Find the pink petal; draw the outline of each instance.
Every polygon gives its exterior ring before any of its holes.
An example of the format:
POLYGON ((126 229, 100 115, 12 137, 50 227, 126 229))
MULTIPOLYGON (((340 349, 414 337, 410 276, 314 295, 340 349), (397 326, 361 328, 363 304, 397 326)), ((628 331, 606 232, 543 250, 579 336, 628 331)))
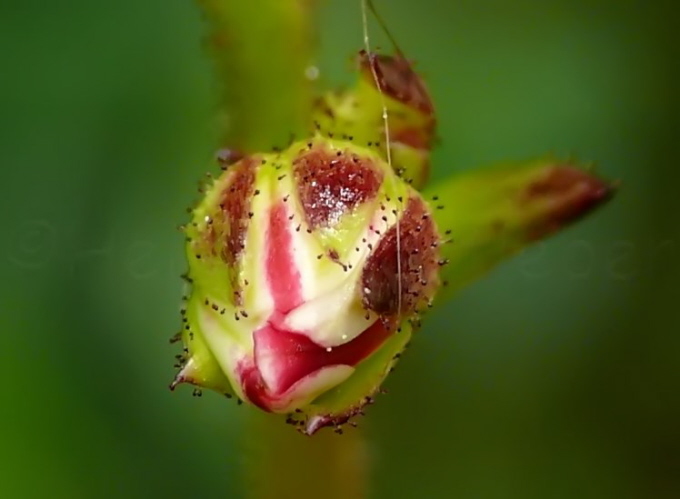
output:
POLYGON ((270 218, 266 241, 266 268, 268 285, 277 311, 284 314, 298 306, 302 303, 302 294, 300 280, 300 274, 296 267, 293 256, 292 241, 285 203, 281 201, 272 207, 270 211, 270 218))
POLYGON ((283 398, 292 387, 301 380, 314 375, 326 367, 339 365, 354 366, 374 352, 392 333, 381 321, 377 321, 352 341, 329 350, 316 344, 306 336, 298 333, 280 330, 270 323, 254 333, 255 347, 254 364, 240 366, 240 375, 244 393, 252 403, 266 410, 271 410, 276 400, 283 398))

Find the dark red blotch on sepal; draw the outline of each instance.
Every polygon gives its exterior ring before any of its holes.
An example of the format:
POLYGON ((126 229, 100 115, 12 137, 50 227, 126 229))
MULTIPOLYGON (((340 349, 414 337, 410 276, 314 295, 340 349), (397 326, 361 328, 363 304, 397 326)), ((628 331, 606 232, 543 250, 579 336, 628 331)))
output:
POLYGON ((546 214, 529 227, 526 238, 531 241, 540 240, 583 217, 612 197, 615 191, 614 186, 595 176, 581 169, 568 165, 559 165, 550 169, 545 176, 529 185, 520 198, 520 203, 524 204, 544 200, 551 203, 550 208, 546 214))
POLYGON ((395 56, 372 54, 363 51, 359 52, 359 63, 362 71, 373 81, 377 80, 378 88, 387 95, 392 98, 429 115, 434 114, 434 108, 427 89, 421 77, 414 71, 410 62, 400 55, 395 56))
POLYGON ((438 282, 438 248, 440 241, 435 225, 423 200, 417 197, 411 197, 408 201, 405 209, 400 217, 399 231, 395 225, 384 235, 366 263, 361 278, 362 300, 364 306, 383 317, 406 317, 418 311, 419 307, 431 299, 438 282))
POLYGON ((383 179, 383 175, 370 158, 362 157, 346 151, 334 151, 322 146, 317 146, 306 152, 294 160, 294 172, 299 196, 309 228, 326 227, 335 225, 343 215, 377 194, 383 179))

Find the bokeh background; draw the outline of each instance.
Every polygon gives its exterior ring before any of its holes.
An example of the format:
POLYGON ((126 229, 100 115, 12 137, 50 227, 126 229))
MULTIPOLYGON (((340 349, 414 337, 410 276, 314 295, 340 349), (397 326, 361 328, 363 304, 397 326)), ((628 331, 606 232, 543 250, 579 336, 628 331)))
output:
MULTIPOLYGON (((528 158, 549 151, 597 161, 600 173, 623 182, 618 198, 592 218, 519 256, 433 314, 387 385, 389 389, 363 420, 373 466, 372 495, 377 498, 680 498, 680 369, 678 171, 677 77, 680 44, 675 4, 669 1, 540 0, 395 0, 379 2, 383 16, 406 53, 418 61, 434 96, 440 120, 441 144, 435 154, 435 178, 505 159, 528 158)), ((116 2, 4 0, 0 6, 0 147, 3 226, 0 265, 1 298, 0 498, 244 497, 241 469, 249 457, 243 443, 247 410, 210 393, 193 400, 190 389, 168 392, 175 349, 166 341, 179 327, 180 274, 184 269, 181 234, 174 229, 186 219, 185 208, 196 197, 196 183, 209 166, 216 134, 215 98, 209 63, 201 47, 202 19, 190 0, 120 0, 116 2)), ((349 58, 362 44, 358 1, 329 0, 322 12, 320 65, 324 79, 349 82, 349 58)), ((376 25, 373 38, 386 47, 376 25)))

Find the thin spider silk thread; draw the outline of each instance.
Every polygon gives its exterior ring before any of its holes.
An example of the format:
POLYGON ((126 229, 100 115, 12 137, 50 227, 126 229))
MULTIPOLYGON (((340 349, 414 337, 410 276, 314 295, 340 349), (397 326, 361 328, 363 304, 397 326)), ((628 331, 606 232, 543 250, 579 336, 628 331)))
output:
MULTIPOLYGON (((393 170, 390 143, 390 135, 388 117, 388 113, 385 99, 378 75, 372 60, 373 55, 370 46, 367 11, 370 5, 372 12, 376 14, 375 8, 370 0, 361 0, 364 47, 366 54, 369 59, 369 63, 374 81, 379 93, 380 97, 385 134, 386 157, 389 168, 393 170)), ((397 317, 401 316, 402 302, 401 256, 401 243, 399 222, 401 213, 401 202, 398 201, 397 207, 396 224, 397 252, 397 278, 398 288, 397 317)), ((378 17, 380 25, 383 26, 382 22, 378 17)), ((392 40, 391 36, 388 31, 388 37, 392 40)))

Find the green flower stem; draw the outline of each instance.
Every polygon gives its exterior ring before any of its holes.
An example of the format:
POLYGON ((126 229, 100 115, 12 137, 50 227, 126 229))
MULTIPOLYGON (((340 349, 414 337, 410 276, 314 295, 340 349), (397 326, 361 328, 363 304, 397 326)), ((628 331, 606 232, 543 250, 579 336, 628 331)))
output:
POLYGON ((318 499, 359 499, 367 497, 370 473, 369 453, 360 428, 346 428, 341 436, 330 431, 321 431, 312 438, 296 432, 279 417, 250 408, 248 435, 253 441, 248 444, 247 494, 254 499, 318 499))
POLYGON ((208 27, 208 41, 221 92, 224 124, 221 142, 224 147, 245 153, 268 150, 275 146, 282 147, 288 144, 294 135, 299 139, 309 133, 313 89, 313 83, 304 72, 313 63, 314 49, 314 0, 197 0, 204 13, 208 27))
POLYGON ((449 262, 442 270, 442 277, 449 285, 438 294, 438 299, 449 296, 482 276, 495 266, 531 244, 548 236, 586 215, 609 199, 614 190, 612 185, 574 164, 549 158, 473 170, 428 187, 424 195, 435 207, 435 219, 440 229, 450 241, 443 246, 441 255, 449 262))
MULTIPOLYGON (((266 0, 244 1, 222 0, 197 0, 205 15, 209 33, 209 43, 222 95, 222 109, 225 115, 221 146, 240 153, 271 150, 273 146, 284 147, 294 135, 299 139, 310 133, 311 111, 315 93, 312 82, 305 76, 305 70, 312 64, 314 47, 314 2, 310 0, 266 0)), ((366 489, 369 467, 360 430, 349 428, 343 436, 327 431, 310 438, 296 432, 279 417, 250 408, 244 438, 248 453, 244 459, 247 493, 254 498, 361 498, 367 496, 366 489)))

